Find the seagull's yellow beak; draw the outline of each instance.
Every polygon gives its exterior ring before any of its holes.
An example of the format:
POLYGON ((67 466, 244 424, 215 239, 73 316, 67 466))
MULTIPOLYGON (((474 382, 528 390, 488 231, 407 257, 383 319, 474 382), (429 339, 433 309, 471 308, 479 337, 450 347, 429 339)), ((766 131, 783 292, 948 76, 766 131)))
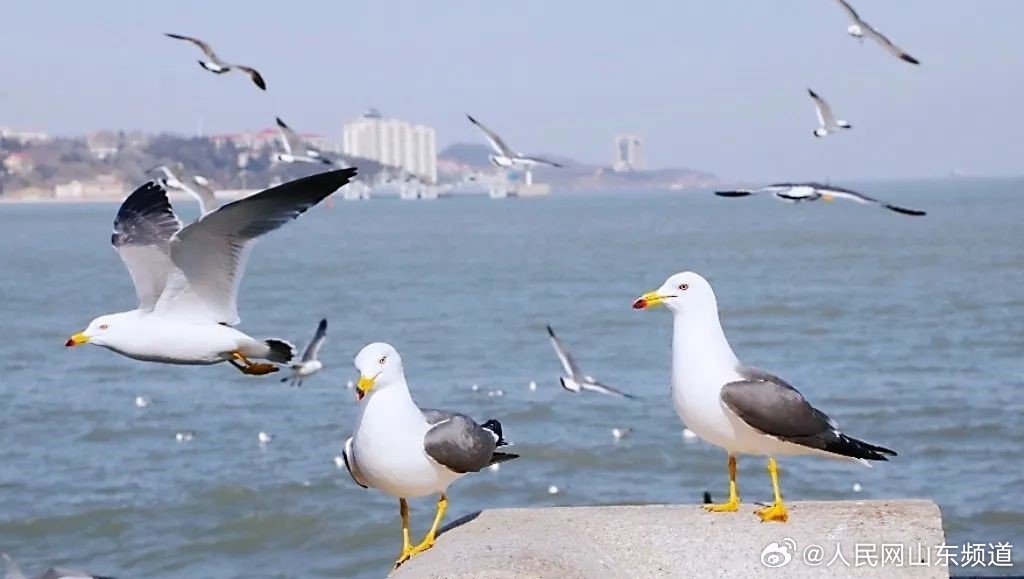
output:
POLYGON ((71 336, 65 343, 65 347, 72 347, 88 343, 90 338, 83 333, 79 332, 71 336))
POLYGON ((375 377, 361 376, 356 386, 356 393, 357 401, 359 401, 368 394, 375 384, 375 377))
POLYGON ((822 195, 822 200, 826 202, 830 202, 834 201, 834 199, 833 195, 826 193, 822 195))
POLYGON ((646 293, 637 299, 633 304, 633 309, 645 309, 657 306, 665 300, 665 296, 660 295, 655 290, 650 292, 646 293))

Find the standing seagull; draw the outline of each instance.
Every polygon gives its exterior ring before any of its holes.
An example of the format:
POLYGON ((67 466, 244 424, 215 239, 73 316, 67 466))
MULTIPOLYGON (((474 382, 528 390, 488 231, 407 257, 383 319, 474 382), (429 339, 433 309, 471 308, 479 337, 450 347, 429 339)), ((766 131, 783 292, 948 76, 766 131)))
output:
POLYGON ((789 518, 780 490, 775 455, 817 455, 852 459, 867 465, 869 461, 885 461, 894 451, 857 440, 842 433, 835 421, 813 406, 794 388, 781 378, 741 363, 733 352, 721 327, 716 297, 710 285, 702 276, 692 272, 674 274, 657 290, 644 294, 632 305, 637 310, 664 304, 673 314, 672 367, 672 395, 675 408, 685 425, 706 441, 727 450, 730 485, 728 502, 705 507, 712 512, 733 512, 738 510, 740 500, 736 483, 736 454, 767 455, 774 496, 774 504, 757 512, 762 521, 785 522, 789 518))
POLYGON ((597 382, 593 377, 583 374, 571 355, 558 338, 549 324, 547 330, 556 354, 560 361, 564 371, 568 375, 559 378, 560 383, 565 390, 575 393, 579 393, 584 390, 631 399, 636 399, 633 395, 615 389, 597 382))
POLYGON ((822 200, 828 202, 836 198, 848 199, 863 204, 872 204, 902 214, 914 216, 924 216, 927 212, 897 206, 848 189, 814 182, 804 183, 779 183, 756 189, 744 189, 721 191, 715 191, 716 195, 723 197, 744 197, 767 192, 777 199, 790 203, 797 203, 822 200))
POLYGON ((327 319, 321 319, 313 337, 307 346, 300 360, 291 364, 292 375, 281 379, 281 382, 290 381, 292 386, 301 386, 304 379, 318 372, 323 368, 323 364, 318 358, 319 351, 326 338, 327 323, 327 319))
POLYGON ((529 168, 539 165, 544 165, 559 168, 564 167, 559 163, 535 156, 527 156, 516 152, 509 148, 499 136, 479 122, 472 116, 467 114, 467 118, 483 133, 489 142, 495 153, 488 156, 493 165, 504 168, 519 167, 529 168))
POLYGON ((896 45, 878 30, 862 19, 860 17, 849 2, 845 0, 836 0, 846 12, 853 22, 848 28, 848 34, 857 38, 862 42, 865 35, 874 40, 887 51, 897 57, 909 63, 916 65, 920 64, 919 60, 911 56, 896 45))
POLYGON ((200 206, 201 214, 205 215, 217 208, 217 203, 215 193, 209 185, 209 181, 206 178, 199 175, 195 175, 191 184, 181 180, 173 173, 169 167, 163 165, 152 168, 150 171, 159 171, 165 176, 159 181, 165 188, 181 191, 187 193, 196 199, 200 206))
POLYGON ((276 121, 281 137, 284 153, 278 153, 273 157, 280 162, 291 163, 303 162, 312 163, 321 163, 329 165, 334 163, 325 157, 318 149, 307 143, 293 130, 278 117, 276 121))
POLYGON ((253 242, 297 217, 347 183, 357 173, 355 169, 342 169, 298 179, 223 206, 183 228, 167 198, 166 191, 154 181, 141 186, 123 202, 115 220, 111 242, 128 268, 136 289, 139 307, 130 311, 100 316, 92 321, 85 330, 70 337, 65 344, 69 347, 91 343, 136 360, 175 364, 204 365, 228 362, 247 375, 264 375, 279 370, 272 364, 251 362, 253 358, 287 365, 295 353, 291 343, 278 339, 257 340, 233 328, 240 320, 237 309, 238 289, 253 242))
POLYGON ((207 57, 208 61, 200 60, 198 61, 201 67, 216 74, 223 74, 233 70, 238 70, 247 74, 260 89, 266 90, 266 84, 260 73, 255 69, 251 67, 235 64, 231 64, 221 60, 207 43, 199 39, 192 37, 170 33, 164 33, 168 37, 189 42, 200 48, 207 57))
MULTIPOLYGON (((64 568, 50 568, 33 579, 111 579, 113 578, 95 575, 81 571, 64 568)), ((28 579, 20 569, 16 562, 6 553, 0 553, 0 557, 5 561, 6 569, 5 579, 28 579)))
POLYGON ((808 92, 814 102, 819 121, 820 127, 813 131, 814 137, 823 137, 828 135, 829 133, 836 132, 840 129, 851 129, 852 125, 844 120, 837 120, 833 114, 831 108, 825 100, 817 95, 814 91, 808 88, 808 92))
POLYGON ((375 488, 399 499, 403 538, 403 547, 395 566, 432 547, 448 504, 446 492, 449 485, 469 472, 477 472, 490 465, 514 459, 519 456, 497 450, 507 445, 499 421, 489 420, 481 425, 463 414, 438 410, 420 409, 411 397, 404 373, 401 357, 391 345, 374 343, 363 348, 355 358, 355 365, 360 374, 357 390, 357 400, 366 399, 354 433, 345 443, 343 457, 350 475, 357 484, 365 488, 375 488), (410 543, 407 499, 436 493, 440 495, 433 524, 421 543, 415 546, 410 543))

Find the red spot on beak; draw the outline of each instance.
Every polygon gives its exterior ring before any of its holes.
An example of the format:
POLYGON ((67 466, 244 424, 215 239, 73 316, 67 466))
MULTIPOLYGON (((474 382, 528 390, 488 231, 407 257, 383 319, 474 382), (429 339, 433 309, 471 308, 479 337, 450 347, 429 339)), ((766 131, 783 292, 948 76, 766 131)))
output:
POLYGON ((365 396, 365 393, 357 388, 355 392, 357 402, 361 401, 365 396))
POLYGON ((633 309, 645 309, 648 305, 647 300, 643 298, 639 298, 632 305, 633 309))
POLYGON ((74 341, 72 339, 68 339, 65 343, 65 347, 72 347, 76 345, 74 341))

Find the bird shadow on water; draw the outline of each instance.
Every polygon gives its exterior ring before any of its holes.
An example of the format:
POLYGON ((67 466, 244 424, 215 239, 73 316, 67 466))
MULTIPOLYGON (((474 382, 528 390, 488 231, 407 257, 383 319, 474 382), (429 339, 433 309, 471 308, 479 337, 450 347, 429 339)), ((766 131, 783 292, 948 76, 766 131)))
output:
POLYGON ((470 522, 481 516, 482 511, 476 511, 461 517, 443 526, 439 531, 437 536, 439 537, 450 531, 470 522))

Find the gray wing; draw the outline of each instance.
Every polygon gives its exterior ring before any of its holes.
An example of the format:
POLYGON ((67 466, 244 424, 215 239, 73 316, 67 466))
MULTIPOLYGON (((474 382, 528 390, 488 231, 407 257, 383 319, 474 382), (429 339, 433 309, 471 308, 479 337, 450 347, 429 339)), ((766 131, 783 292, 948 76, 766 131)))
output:
POLYGON ((622 391, 603 384, 588 376, 585 380, 579 382, 582 389, 613 396, 629 399, 635 399, 635 396, 622 391))
POLYGON ((891 54, 911 64, 919 65, 921 62, 904 51, 878 30, 870 25, 862 22, 862 29, 865 35, 870 37, 891 54))
POLYGON ((357 173, 355 168, 326 172, 295 180, 224 205, 181 230, 171 241, 171 258, 180 271, 170 277, 156 309, 180 316, 196 316, 231 325, 239 321, 237 310, 237 293, 249 251, 257 238, 290 222, 347 183, 357 173))
POLYGON ((35 579, 111 579, 109 578, 104 578, 82 571, 58 567, 48 569, 41 575, 35 579))
POLYGON ((545 165, 557 168, 561 168, 564 166, 561 164, 541 157, 520 155, 516 157, 525 161, 532 162, 538 164, 545 165))
POLYGON ((210 60, 218 64, 223 64, 223 63, 208 44, 200 39, 184 35, 169 33, 165 33, 165 36, 172 38, 189 42, 199 47, 210 60))
POLYGON ((261 74, 254 68, 242 65, 233 65, 231 66, 247 74, 258 88, 262 90, 266 90, 266 84, 261 74))
POLYGON ((482 124, 473 117, 467 114, 467 118, 485 135, 495 152, 499 154, 510 158, 516 156, 516 153, 510 149, 504 141, 495 133, 482 124))
POLYGON ((303 143, 298 134, 285 123, 281 118, 277 117, 276 122, 282 137, 282 143, 286 153, 297 155, 303 154, 303 143))
POLYGON ((360 472, 358 468, 354 453, 353 442, 353 438, 349 437, 346 441, 343 450, 343 457, 346 468, 351 477, 356 484, 364 488, 369 488, 367 484, 362 481, 360 472))
POLYGON ((828 127, 834 126, 836 123, 835 118, 828 103, 811 89, 808 87, 808 92, 814 102, 818 118, 821 125, 828 127))
POLYGON ((425 451, 429 457, 449 470, 458 473, 476 472, 489 465, 495 452, 497 442, 494 434, 478 425, 474 420, 465 415, 436 410, 424 410, 423 413, 431 427, 424 436, 423 442, 425 451))
POLYGON ((862 21, 857 13, 854 9, 851 4, 845 0, 837 0, 838 2, 848 15, 851 19, 860 24, 862 21))
POLYGON ((137 296, 139 309, 150 310, 155 306, 167 283, 169 275, 175 269, 170 257, 169 241, 181 228, 181 222, 174 213, 166 194, 166 190, 154 180, 141 186, 126 198, 119 209, 114 222, 111 243, 125 264, 132 278, 137 296))
POLYGON ((812 184, 815 190, 821 194, 827 194, 839 198, 843 198, 864 204, 873 204, 898 213, 914 216, 921 216, 926 215, 926 212, 894 205, 886 202, 846 188, 817 184, 812 184))
POLYGON ((564 370, 570 378, 575 378, 582 375, 580 369, 571 355, 558 338, 549 324, 547 330, 556 354, 560 361, 564 370))
POLYGON ((315 332, 314 336, 303 353, 301 360, 304 362, 311 361, 317 359, 319 351, 326 337, 327 323, 327 319, 321 319, 315 332))

